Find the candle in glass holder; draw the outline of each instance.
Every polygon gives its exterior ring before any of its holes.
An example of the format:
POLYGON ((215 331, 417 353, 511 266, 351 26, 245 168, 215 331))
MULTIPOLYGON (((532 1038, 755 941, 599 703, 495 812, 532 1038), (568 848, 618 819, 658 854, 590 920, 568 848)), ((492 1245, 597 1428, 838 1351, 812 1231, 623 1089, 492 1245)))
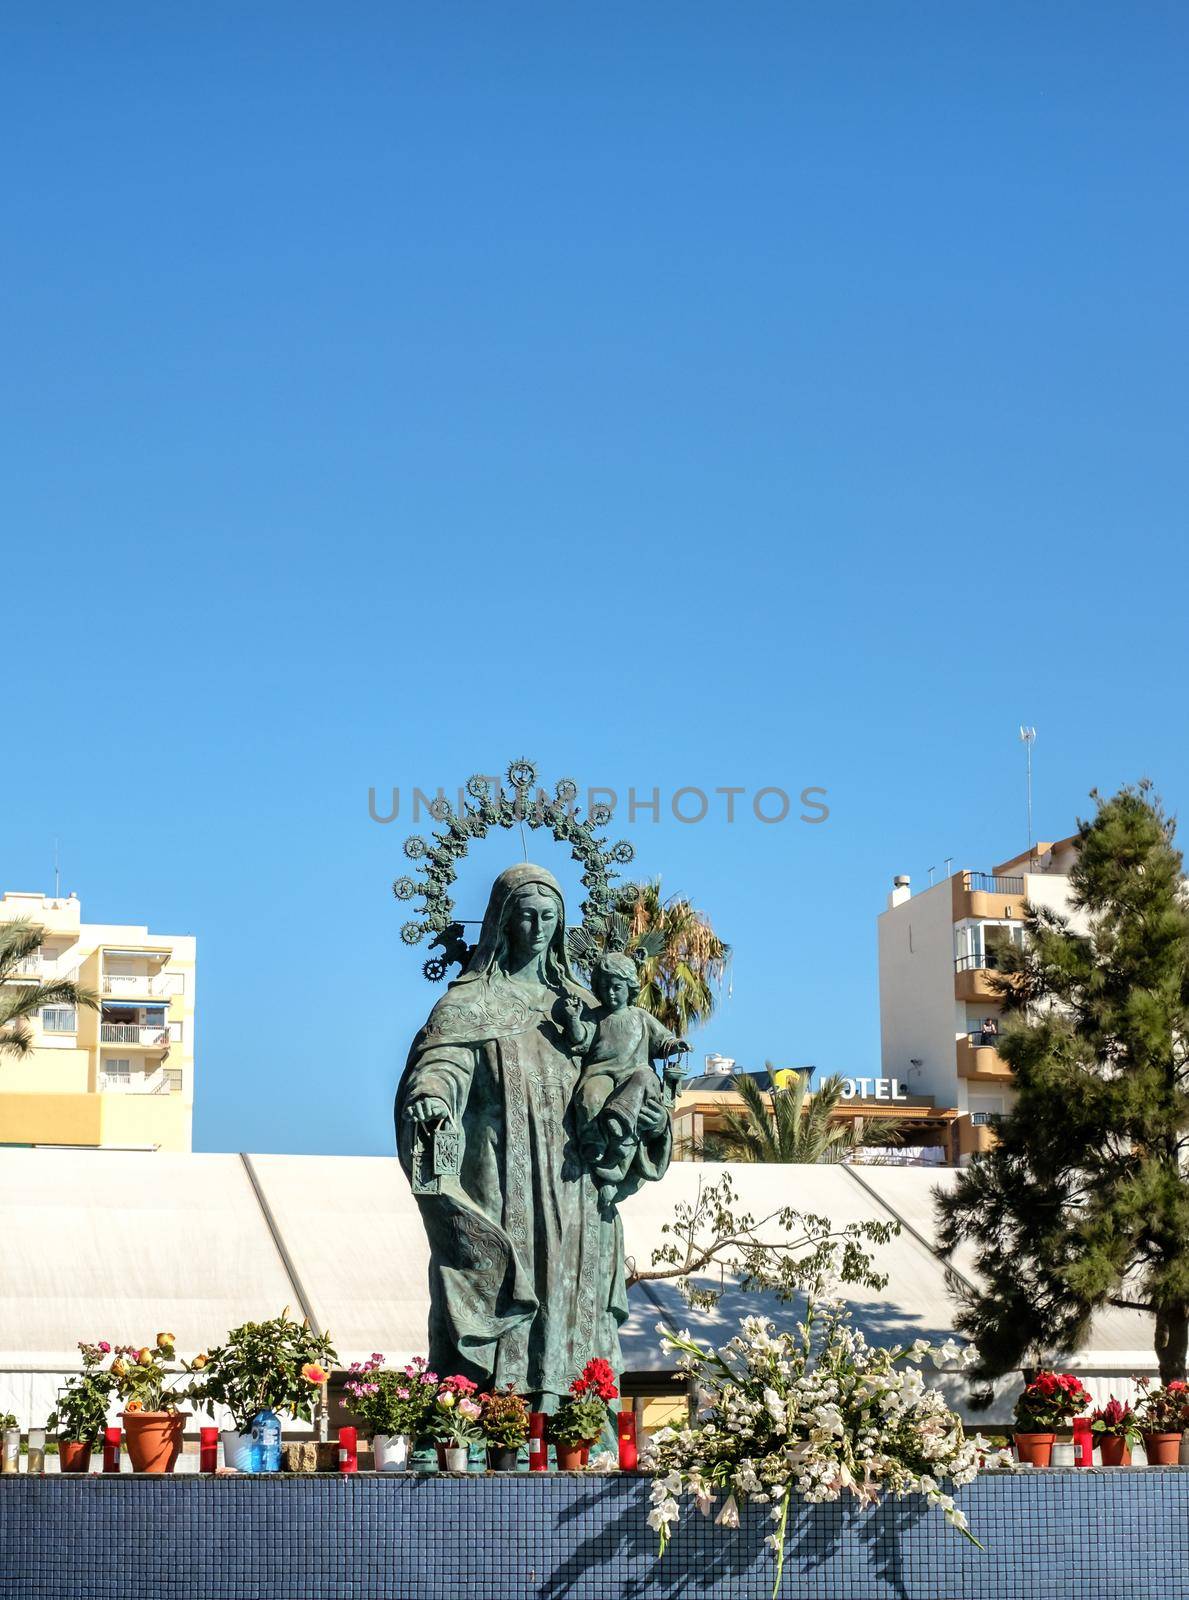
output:
POLYGON ((338 1435, 339 1447, 339 1470, 346 1473, 355 1473, 358 1469, 357 1438, 357 1430, 354 1426, 340 1427, 338 1435))
POLYGON ((623 1409, 617 1415, 617 1431, 619 1464, 620 1470, 631 1471, 636 1470, 638 1466, 638 1453, 636 1419, 633 1410, 623 1409))
POLYGON ((45 1473, 45 1460, 46 1430, 42 1428, 30 1428, 27 1440, 27 1473, 31 1475, 40 1475, 45 1473))
POLYGON ((199 1469, 201 1473, 216 1473, 218 1464, 218 1441, 219 1431, 217 1427, 201 1427, 199 1431, 200 1446, 199 1453, 199 1469))
POLYGON ((119 1425, 105 1427, 104 1435, 103 1460, 103 1473, 119 1473, 121 1469, 121 1445, 122 1431, 119 1425))
POLYGON ((545 1436, 546 1414, 542 1412, 531 1412, 529 1421, 528 1462, 530 1471, 546 1471, 548 1464, 548 1450, 545 1436))
POLYGON ((19 1427, 12 1427, 4 1430, 2 1454, 0 1454, 0 1472, 7 1474, 19 1473, 20 1467, 20 1453, 21 1433, 19 1427))

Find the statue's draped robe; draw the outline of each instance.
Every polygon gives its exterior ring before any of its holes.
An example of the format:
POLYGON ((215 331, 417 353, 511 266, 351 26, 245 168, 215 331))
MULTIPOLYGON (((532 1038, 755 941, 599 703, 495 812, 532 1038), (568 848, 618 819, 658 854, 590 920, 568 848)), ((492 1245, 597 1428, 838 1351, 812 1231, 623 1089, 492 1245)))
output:
MULTIPOLYGON (((573 1093, 580 1069, 560 1027, 562 996, 575 995, 591 1010, 595 1001, 566 973, 552 987, 546 1012, 498 969, 478 974, 473 968, 444 994, 414 1041, 397 1096, 396 1116, 402 1164, 411 1173, 414 1138, 424 1137, 403 1114, 410 1101, 431 1095, 445 1103, 464 1140, 458 1176, 441 1178, 440 1193, 417 1195, 431 1250, 429 1360, 440 1376, 461 1372, 483 1385, 513 1383, 547 1410, 592 1357, 603 1357, 620 1370, 618 1328, 627 1315, 621 1222, 614 1206, 600 1208, 597 1182, 580 1160, 574 1135, 573 1093)), ((641 1139, 618 1198, 663 1175, 671 1156, 671 1131, 667 1123, 661 1133, 641 1139)))

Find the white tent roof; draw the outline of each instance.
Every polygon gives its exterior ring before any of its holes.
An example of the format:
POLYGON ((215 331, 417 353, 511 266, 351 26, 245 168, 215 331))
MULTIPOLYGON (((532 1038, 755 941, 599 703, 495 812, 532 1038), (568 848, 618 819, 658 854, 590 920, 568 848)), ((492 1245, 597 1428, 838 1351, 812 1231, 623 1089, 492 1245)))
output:
MULTIPOLYGON (((79 1338, 137 1344, 168 1328, 184 1353, 200 1350, 240 1322, 274 1314, 287 1305, 329 1332, 345 1361, 380 1350, 390 1359, 405 1359, 425 1348, 427 1250, 415 1202, 395 1158, 144 1153, 0 1149, 0 1372, 75 1369, 79 1338)), ((742 1206, 759 1219, 788 1204, 841 1222, 898 1219, 905 1225, 898 1239, 878 1250, 878 1266, 890 1276, 885 1289, 852 1291, 857 1319, 873 1342, 948 1335, 953 1314, 942 1265, 933 1252, 932 1188, 954 1180, 953 1172, 883 1167, 717 1165, 674 1162, 662 1183, 648 1185, 622 1207, 627 1253, 646 1266, 678 1204, 729 1169, 742 1206)), ((667 1283, 638 1287, 623 1338, 625 1370, 667 1370, 656 1329, 658 1320, 722 1342, 740 1316, 758 1305, 729 1286, 716 1312, 694 1314, 667 1283)), ((1103 1316, 1077 1365, 1090 1372, 1152 1370, 1150 1319, 1130 1312, 1103 1316)), ((959 1256, 958 1269, 969 1275, 973 1263, 959 1256)))

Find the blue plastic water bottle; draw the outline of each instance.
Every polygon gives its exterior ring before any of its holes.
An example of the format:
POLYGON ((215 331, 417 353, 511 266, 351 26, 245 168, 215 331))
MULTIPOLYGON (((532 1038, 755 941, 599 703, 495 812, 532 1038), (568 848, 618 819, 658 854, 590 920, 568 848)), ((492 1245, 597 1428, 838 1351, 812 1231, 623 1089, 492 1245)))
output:
POLYGON ((265 1409, 255 1415, 252 1424, 253 1453, 256 1458, 254 1470, 265 1473, 281 1471, 281 1425, 279 1417, 271 1410, 265 1409))

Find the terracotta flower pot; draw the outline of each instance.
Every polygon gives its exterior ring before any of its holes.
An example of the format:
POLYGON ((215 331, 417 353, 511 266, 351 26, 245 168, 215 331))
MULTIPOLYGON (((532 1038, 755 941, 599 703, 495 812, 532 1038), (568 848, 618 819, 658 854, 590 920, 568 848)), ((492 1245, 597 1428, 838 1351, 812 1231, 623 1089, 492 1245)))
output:
POLYGON ((184 1415, 180 1413, 160 1412, 125 1412, 122 1419, 127 1450, 134 1472, 161 1474, 172 1472, 181 1450, 184 1415))
POLYGON ((1118 1466, 1129 1465, 1131 1461, 1130 1447, 1125 1436, 1100 1434, 1098 1438, 1098 1447, 1102 1466, 1118 1466))
POLYGON ((1043 1468, 1050 1466, 1052 1449, 1055 1438, 1054 1432, 1017 1432, 1013 1435, 1018 1458, 1021 1463, 1043 1468))
POLYGON ((60 1440, 59 1445, 59 1469, 61 1473, 72 1473, 83 1474, 89 1471, 93 1445, 91 1441, 72 1441, 60 1440))
POLYGON ((1149 1465, 1178 1465, 1181 1442, 1181 1432, 1170 1433, 1144 1433, 1143 1438, 1144 1447, 1149 1465))
POLYGON ((584 1463, 584 1452, 589 1451, 590 1446, 581 1442, 571 1444, 556 1442, 554 1446, 558 1471, 575 1471, 580 1470, 584 1463))

